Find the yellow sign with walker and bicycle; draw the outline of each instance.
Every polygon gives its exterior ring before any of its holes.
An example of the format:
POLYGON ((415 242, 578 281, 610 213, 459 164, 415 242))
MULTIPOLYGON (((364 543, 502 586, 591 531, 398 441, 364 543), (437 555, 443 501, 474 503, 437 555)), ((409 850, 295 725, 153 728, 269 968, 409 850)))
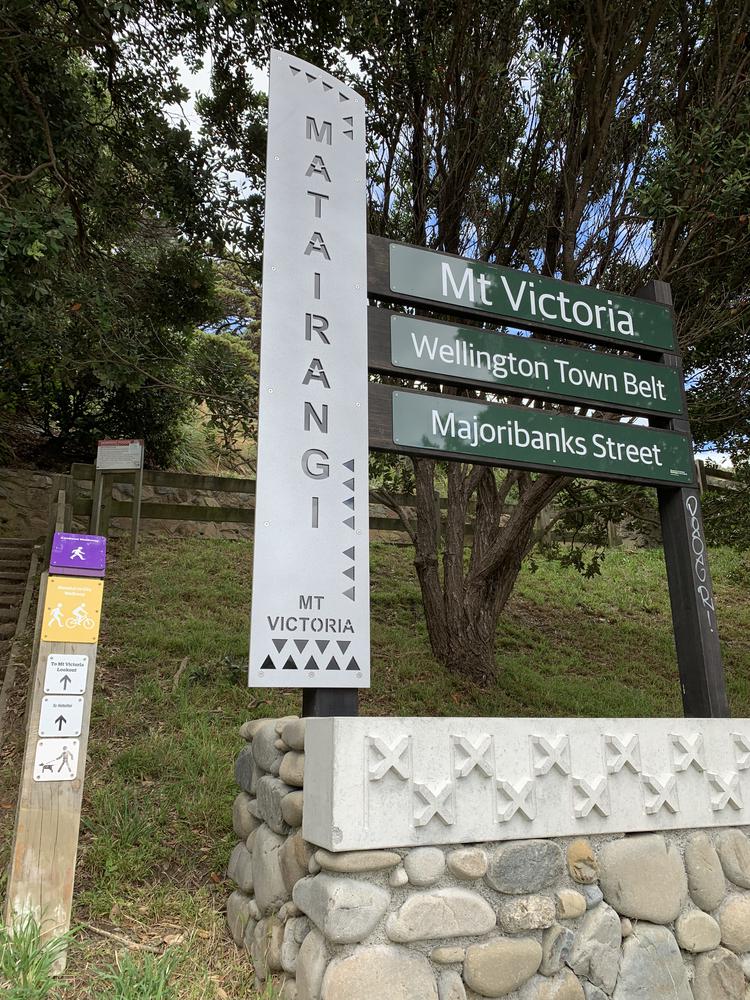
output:
POLYGON ((97 643, 99 630, 103 590, 103 579, 49 576, 47 583, 43 623, 41 637, 43 641, 75 643, 97 643))

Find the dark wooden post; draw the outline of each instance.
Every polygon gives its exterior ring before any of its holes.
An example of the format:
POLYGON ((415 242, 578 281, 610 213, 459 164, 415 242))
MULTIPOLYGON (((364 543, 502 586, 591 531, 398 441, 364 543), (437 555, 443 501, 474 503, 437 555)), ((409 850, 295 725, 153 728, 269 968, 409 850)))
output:
MULTIPOLYGON (((684 712, 687 717, 729 717, 729 710, 715 609, 714 597, 701 511, 700 489, 694 487, 658 487, 657 490, 684 712)), ((641 296, 671 307, 672 303, 671 288, 666 282, 653 281, 640 292, 641 296)), ((672 430, 691 434, 687 416, 670 419, 669 426, 672 430)), ((681 360, 677 354, 665 354, 662 359, 665 364, 682 372, 681 360)))
POLYGON ((303 690, 302 717, 358 716, 358 688, 309 688, 303 690))

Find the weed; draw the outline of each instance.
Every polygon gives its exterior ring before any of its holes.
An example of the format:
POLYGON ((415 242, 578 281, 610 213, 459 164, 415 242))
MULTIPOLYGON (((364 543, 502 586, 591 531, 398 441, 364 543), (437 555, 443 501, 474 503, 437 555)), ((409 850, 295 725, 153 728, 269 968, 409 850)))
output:
POLYGON ((42 941, 42 927, 32 914, 16 919, 10 930, 0 926, 0 989, 8 1000, 45 1000, 54 984, 53 971, 58 960, 67 948, 72 936, 72 931, 46 942, 42 941))
POLYGON ((170 981, 178 962, 178 954, 167 951, 160 957, 145 955, 141 960, 137 960, 128 952, 117 958, 116 966, 110 971, 98 973, 98 978, 106 987, 95 994, 96 1000, 173 1000, 177 995, 170 981))

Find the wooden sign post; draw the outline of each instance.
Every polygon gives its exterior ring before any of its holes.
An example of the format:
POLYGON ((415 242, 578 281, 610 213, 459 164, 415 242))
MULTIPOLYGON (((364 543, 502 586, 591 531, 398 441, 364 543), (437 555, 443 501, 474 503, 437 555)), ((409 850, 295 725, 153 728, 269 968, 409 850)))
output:
POLYGON ((102 439, 98 443, 89 530, 93 536, 103 529, 104 535, 108 534, 112 486, 111 474, 115 472, 135 472, 131 526, 131 553, 137 550, 142 501, 144 462, 144 442, 140 439, 120 439, 114 440, 102 439), (106 513, 102 519, 102 508, 106 513))
MULTIPOLYGON (((70 925, 74 880, 103 587, 103 579, 46 573, 42 575, 36 625, 35 660, 28 711, 26 740, 5 909, 5 924, 11 929, 18 920, 31 916, 40 924, 43 942, 65 935, 70 925)), ((54 536, 52 571, 56 552, 69 564, 72 551, 74 562, 83 562, 83 568, 100 563, 103 539, 86 536, 54 536)), ((58 974, 65 969, 66 953, 61 954, 54 969, 58 974)))

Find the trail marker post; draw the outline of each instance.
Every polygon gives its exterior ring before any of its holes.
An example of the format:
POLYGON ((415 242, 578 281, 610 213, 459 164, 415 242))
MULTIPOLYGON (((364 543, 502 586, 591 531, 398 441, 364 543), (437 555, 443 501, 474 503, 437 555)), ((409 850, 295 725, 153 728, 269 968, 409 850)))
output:
POLYGON ((131 552, 135 552, 137 548, 140 522, 143 486, 144 460, 144 442, 140 439, 102 439, 98 443, 89 532, 96 536, 102 527, 105 536, 108 532, 111 503, 111 473, 118 472, 134 472, 134 485, 131 527, 131 552), (108 492, 104 494, 105 486, 108 492))
MULTIPOLYGON (((61 936, 69 929, 83 789, 103 587, 105 539, 99 536, 54 534, 50 570, 42 574, 36 623, 34 665, 27 716, 27 730, 5 909, 5 923, 10 929, 19 919, 30 915, 40 923, 44 942, 61 936), (74 577, 68 574, 72 560, 97 576, 74 577)), ((56 973, 63 972, 67 956, 63 953, 56 965, 56 973)))

